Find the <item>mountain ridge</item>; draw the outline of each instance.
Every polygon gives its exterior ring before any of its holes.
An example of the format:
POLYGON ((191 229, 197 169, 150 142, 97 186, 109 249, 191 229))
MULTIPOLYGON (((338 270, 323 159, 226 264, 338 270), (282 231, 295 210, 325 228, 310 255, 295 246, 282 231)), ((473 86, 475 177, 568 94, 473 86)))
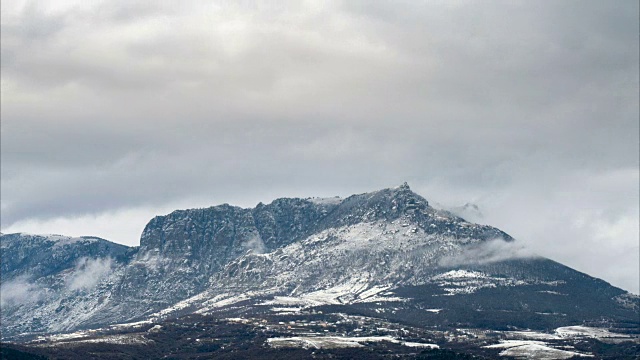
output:
POLYGON ((555 262, 523 251, 511 236, 494 227, 471 223, 453 213, 431 207, 426 199, 412 191, 406 183, 400 186, 341 198, 318 199, 282 198, 248 209, 225 204, 199 209, 178 210, 149 220, 142 233, 139 247, 125 247, 94 237, 62 237, 57 248, 47 238, 21 234, 2 234, 3 292, 22 286, 28 290, 21 303, 3 301, 2 338, 21 341, 40 335, 112 326, 117 323, 168 321, 192 314, 203 316, 264 316, 284 311, 293 315, 324 309, 345 314, 365 314, 416 326, 510 326, 545 329, 604 319, 613 323, 632 319, 639 300, 621 289, 555 262), (44 253, 52 255, 46 271, 34 271, 28 265, 44 253), (45 245, 30 248, 27 244, 39 242, 45 245), (504 298, 514 299, 515 303, 505 303, 504 298), (23 248, 9 247, 20 243, 23 248))

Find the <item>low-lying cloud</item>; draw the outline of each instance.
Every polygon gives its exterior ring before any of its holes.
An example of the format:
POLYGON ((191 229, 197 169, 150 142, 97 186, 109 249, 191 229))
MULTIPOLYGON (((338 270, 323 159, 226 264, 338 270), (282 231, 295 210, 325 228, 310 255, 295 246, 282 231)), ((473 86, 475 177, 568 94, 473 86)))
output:
POLYGON ((467 246, 460 252, 454 255, 448 256, 443 258, 439 261, 439 265, 447 267, 452 266, 469 265, 484 264, 515 259, 529 258, 537 256, 522 243, 518 241, 512 241, 508 242, 501 239, 493 239, 479 244, 467 246))
POLYGON ((45 294, 45 289, 38 285, 30 281, 28 276, 24 275, 0 284, 0 307, 18 305, 29 302, 38 302, 45 294))
POLYGON ((67 288, 71 290, 86 290, 94 288, 100 281, 102 279, 110 273, 113 265, 113 261, 111 257, 91 259, 84 257, 79 259, 71 276, 66 280, 67 288))

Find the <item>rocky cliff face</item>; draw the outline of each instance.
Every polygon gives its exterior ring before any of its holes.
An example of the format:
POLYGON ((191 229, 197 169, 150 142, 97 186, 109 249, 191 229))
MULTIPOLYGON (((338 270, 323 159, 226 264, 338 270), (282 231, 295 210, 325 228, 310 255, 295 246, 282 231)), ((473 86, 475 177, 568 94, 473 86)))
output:
MULTIPOLYGON (((132 318, 137 314, 147 314, 204 291, 210 287, 218 288, 222 283, 234 287, 243 283, 247 289, 269 287, 269 283, 284 282, 291 286, 298 282, 311 282, 303 270, 291 264, 268 262, 269 270, 259 271, 254 262, 265 262, 266 257, 257 255, 288 252, 301 246, 305 248, 304 255, 288 256, 304 264, 319 263, 316 273, 322 272, 327 279, 334 279, 334 272, 343 272, 336 259, 346 264, 369 263, 376 268, 373 277, 381 275, 385 266, 393 264, 382 259, 393 258, 397 267, 413 266, 417 269, 428 269, 435 260, 436 252, 431 245, 437 241, 444 246, 457 246, 457 242, 482 241, 498 238, 511 242, 511 237, 496 228, 471 224, 451 214, 431 208, 425 199, 411 191, 407 184, 400 187, 352 196, 345 199, 278 199, 267 205, 259 204, 253 210, 224 205, 203 209, 183 210, 155 218, 149 222, 142 234, 140 248, 131 266, 127 268, 116 296, 122 300, 134 298, 133 306, 129 305, 126 310, 132 318), (336 244, 330 242, 311 245, 309 241, 298 243, 314 234, 334 238, 336 231, 351 231, 351 237, 368 236, 364 227, 372 227, 383 230, 375 243, 370 244, 354 241, 350 238, 341 239, 353 254, 349 259, 332 254, 336 244), (242 278, 245 274, 231 270, 237 267, 235 259, 255 269, 251 274, 257 281, 247 282, 242 278), (417 257, 416 251, 426 251, 424 247, 429 242, 430 262, 402 262, 409 256, 417 257), (403 249, 404 244, 396 234, 402 230, 418 249, 411 248, 403 249), (295 269, 289 279, 272 276, 284 269, 295 269), (337 266, 326 268, 324 258, 337 266), (379 246, 391 246, 392 250, 380 251, 379 246), (308 256, 314 256, 314 261, 307 261, 308 256), (385 230, 387 225, 395 228, 385 230), (224 276, 231 273, 238 276, 224 276)), ((418 277, 421 270, 411 275, 418 277)))
POLYGON ((335 208, 335 204, 321 204, 299 199, 278 199, 268 205, 259 204, 255 209, 244 209, 226 204, 204 209, 182 210, 152 219, 143 231, 140 249, 125 273, 115 294, 123 303, 134 299, 126 311, 131 317, 155 311, 203 291, 208 287, 210 278, 231 261, 247 253, 266 253, 287 245, 313 232, 323 218, 335 208))
POLYGON ((448 212, 432 208, 427 201, 404 186, 351 196, 344 199, 280 199, 248 209, 225 205, 202 209, 182 210, 152 219, 143 231, 139 248, 129 248, 95 238, 38 237, 21 234, 2 235, 2 271, 3 315, 2 336, 8 338, 21 333, 50 333, 138 320, 173 317, 193 312, 210 313, 240 302, 249 303, 242 311, 253 311, 267 305, 303 308, 332 305, 360 306, 360 311, 374 311, 372 307, 394 303, 395 314, 409 318, 421 307, 440 306, 444 298, 464 310, 469 302, 486 307, 501 302, 506 292, 533 299, 528 313, 540 312, 546 297, 554 294, 554 307, 570 309, 565 292, 583 293, 583 288, 599 294, 580 304, 591 309, 592 303, 606 301, 605 310, 586 312, 591 316, 628 316, 615 300, 623 291, 555 263, 520 252, 512 237, 495 228, 471 223, 448 212), (31 301, 17 301, 26 295, 24 288, 31 301))

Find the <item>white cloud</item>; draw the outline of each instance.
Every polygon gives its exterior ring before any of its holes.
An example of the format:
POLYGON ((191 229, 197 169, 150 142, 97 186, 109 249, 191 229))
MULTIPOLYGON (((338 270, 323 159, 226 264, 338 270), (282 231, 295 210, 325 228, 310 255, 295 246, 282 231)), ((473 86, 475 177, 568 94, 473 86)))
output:
POLYGON ((30 282, 28 276, 22 276, 2 283, 0 287, 0 305, 1 307, 18 305, 30 302, 38 302, 45 294, 45 290, 37 284, 30 282))
POLYGON ((245 248, 253 254, 261 254, 265 253, 266 249, 265 245, 262 239, 259 234, 256 233, 249 237, 249 239, 244 242, 243 245, 245 248))
POLYGON ((71 290, 92 289, 106 276, 112 271, 113 261, 110 257, 106 258, 100 258, 92 259, 84 257, 78 260, 74 269, 69 278, 66 279, 66 286, 71 290))
POLYGON ((520 242, 516 241, 507 242, 502 239, 495 239, 466 247, 460 252, 451 256, 442 258, 439 262, 439 266, 455 266, 469 264, 484 264, 508 260, 535 257, 536 255, 520 242))

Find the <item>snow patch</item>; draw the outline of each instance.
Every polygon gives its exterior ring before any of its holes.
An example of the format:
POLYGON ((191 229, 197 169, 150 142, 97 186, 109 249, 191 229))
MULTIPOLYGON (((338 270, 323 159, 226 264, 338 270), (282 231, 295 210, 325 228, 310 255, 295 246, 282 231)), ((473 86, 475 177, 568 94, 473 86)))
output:
POLYGON ((632 337, 628 335, 610 332, 608 329, 582 326, 569 326, 565 327, 556 328, 555 333, 561 338, 570 338, 583 337, 594 338, 599 340, 616 339, 628 339, 632 337))
POLYGON ((485 274, 480 272, 475 271, 459 270, 453 270, 432 277, 433 280, 457 279, 485 279, 489 277, 485 274))
POLYGON ((501 340, 499 344, 484 346, 486 348, 506 349, 499 353, 500 356, 506 356, 524 359, 567 359, 575 356, 584 357, 593 357, 593 355, 576 352, 574 351, 562 350, 551 347, 546 342, 530 340, 501 340))
POLYGON ((254 292, 246 292, 248 293, 238 295, 224 294, 218 295, 211 299, 204 302, 201 309, 194 312, 197 314, 206 314, 217 308, 228 306, 251 298, 258 294, 254 292))
POLYGON ((372 286, 365 280, 361 278, 352 278, 341 284, 324 289, 301 294, 297 296, 277 296, 260 304, 261 305, 290 305, 298 306, 302 309, 307 307, 311 307, 323 305, 350 304, 359 303, 384 302, 404 301, 407 300, 399 297, 390 296, 388 291, 392 285, 380 285, 372 286))
POLYGON ((75 340, 71 343, 104 343, 126 345, 143 345, 148 344, 153 342, 153 340, 148 339, 141 335, 135 334, 127 334, 123 335, 108 335, 97 338, 89 339, 85 339, 75 340))
POLYGON ((154 323, 150 320, 144 320, 140 321, 127 323, 117 324, 110 325, 109 328, 113 330, 119 330, 129 328, 133 328, 140 327, 154 323))
POLYGON ((545 333, 532 331, 509 331, 504 333, 508 337, 512 337, 517 339, 521 339, 542 340, 557 340, 561 338, 557 335, 545 333))
POLYGON ((274 312, 292 312, 296 313, 301 311, 304 308, 300 307, 274 307, 270 309, 270 310, 274 312))
POLYGON ((363 343, 386 341, 411 347, 439 348, 437 344, 433 344, 410 342, 404 342, 389 336, 348 337, 330 336, 298 336, 296 337, 291 337, 271 338, 267 339, 267 344, 272 347, 277 348, 314 348, 318 349, 325 348, 336 348, 359 347, 364 347, 363 343))

